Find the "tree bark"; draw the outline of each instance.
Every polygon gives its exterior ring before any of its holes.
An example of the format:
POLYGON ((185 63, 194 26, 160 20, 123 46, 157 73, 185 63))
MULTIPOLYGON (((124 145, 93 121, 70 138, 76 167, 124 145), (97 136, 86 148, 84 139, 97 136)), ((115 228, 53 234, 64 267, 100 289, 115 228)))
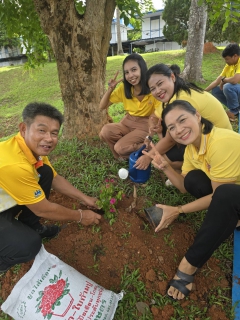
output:
POLYGON ((205 5, 198 6, 198 0, 191 0, 191 4, 189 18, 189 26, 187 46, 186 50, 185 63, 184 69, 182 73, 183 78, 189 81, 205 82, 202 75, 202 64, 204 41, 206 28, 207 14, 207 6, 205 5))
POLYGON ((117 26, 116 24, 117 28, 117 53, 118 55, 122 55, 124 54, 122 46, 121 34, 120 21, 120 11, 118 7, 116 7, 116 20, 117 26))
POLYGON ((50 41, 56 60, 60 85, 64 107, 65 124, 63 134, 65 138, 69 139, 75 137, 79 138, 96 136, 100 130, 103 124, 107 122, 107 111, 99 111, 99 103, 104 91, 106 63, 106 59, 109 48, 109 44, 111 36, 111 26, 114 10, 116 5, 114 0, 98 0, 96 5, 96 0, 86 0, 86 9, 84 14, 80 15, 75 9, 74 0, 33 0, 41 23, 41 27, 48 37, 50 41))

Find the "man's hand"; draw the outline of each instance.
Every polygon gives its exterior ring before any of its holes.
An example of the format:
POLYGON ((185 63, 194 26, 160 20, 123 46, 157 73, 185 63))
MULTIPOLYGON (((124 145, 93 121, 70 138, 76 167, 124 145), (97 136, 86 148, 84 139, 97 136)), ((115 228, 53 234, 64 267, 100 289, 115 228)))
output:
POLYGON ((95 197, 91 197, 86 195, 83 201, 82 202, 83 204, 89 207, 99 209, 96 203, 98 199, 95 197))
POLYGON ((156 204, 156 206, 163 209, 163 213, 162 218, 159 224, 155 230, 155 232, 158 232, 163 229, 168 228, 169 225, 179 216, 179 212, 177 207, 169 206, 161 204, 156 204))
POLYGON ((90 210, 82 210, 82 215, 81 224, 85 226, 97 224, 99 224, 101 217, 102 216, 90 210))

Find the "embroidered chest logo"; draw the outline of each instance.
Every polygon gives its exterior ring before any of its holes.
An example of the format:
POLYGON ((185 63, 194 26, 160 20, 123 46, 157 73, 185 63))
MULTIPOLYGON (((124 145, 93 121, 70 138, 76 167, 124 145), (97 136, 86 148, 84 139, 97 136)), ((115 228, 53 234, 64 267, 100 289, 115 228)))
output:
POLYGON ((37 189, 34 193, 35 198, 39 197, 42 193, 43 192, 39 189, 38 191, 37 189))

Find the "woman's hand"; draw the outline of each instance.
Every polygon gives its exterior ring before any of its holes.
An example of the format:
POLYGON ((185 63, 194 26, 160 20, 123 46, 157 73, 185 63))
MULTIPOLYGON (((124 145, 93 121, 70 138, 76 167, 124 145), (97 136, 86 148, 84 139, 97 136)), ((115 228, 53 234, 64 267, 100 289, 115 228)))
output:
POLYGON ((163 209, 163 213, 162 218, 159 224, 155 230, 155 232, 159 232, 161 230, 165 228, 169 228, 167 227, 179 216, 179 212, 178 207, 169 206, 160 204, 156 204, 157 207, 163 209))
MULTIPOLYGON (((137 159, 136 164, 135 162, 134 167, 136 167, 136 169, 142 170, 146 170, 151 162, 151 158, 149 156, 145 155, 141 156, 141 157, 137 159)), ((146 153, 147 155, 147 152, 146 153)))
POLYGON ((143 154, 147 156, 153 160, 152 163, 154 166, 154 167, 163 171, 165 171, 170 165, 165 159, 157 150, 153 143, 151 141, 151 144, 150 144, 154 153, 150 152, 152 153, 150 154, 144 151, 142 151, 143 154))
POLYGON ((110 79, 108 83, 108 87, 112 89, 113 90, 114 90, 117 84, 123 81, 123 78, 119 80, 116 80, 116 79, 118 75, 119 71, 117 71, 113 79, 110 79))
POLYGON ((159 120, 155 115, 151 115, 149 119, 149 133, 152 135, 156 134, 161 135, 162 133, 162 121, 161 117, 159 120))

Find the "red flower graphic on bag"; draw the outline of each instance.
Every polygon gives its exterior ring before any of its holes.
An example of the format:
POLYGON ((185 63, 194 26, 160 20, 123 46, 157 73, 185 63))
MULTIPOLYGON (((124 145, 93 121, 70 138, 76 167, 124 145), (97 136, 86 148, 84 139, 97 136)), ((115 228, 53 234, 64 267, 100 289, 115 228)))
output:
POLYGON ((59 276, 54 275, 54 279, 49 279, 49 282, 52 283, 52 284, 44 288, 44 290, 39 292, 39 297, 37 298, 38 304, 36 305, 37 311, 35 312, 41 312, 44 318, 51 319, 52 316, 54 312, 55 307, 59 306, 61 305, 61 301, 60 301, 64 296, 68 294, 70 290, 67 288, 69 287, 68 278, 66 280, 62 279, 60 279, 62 274, 62 271, 60 271, 59 276))

